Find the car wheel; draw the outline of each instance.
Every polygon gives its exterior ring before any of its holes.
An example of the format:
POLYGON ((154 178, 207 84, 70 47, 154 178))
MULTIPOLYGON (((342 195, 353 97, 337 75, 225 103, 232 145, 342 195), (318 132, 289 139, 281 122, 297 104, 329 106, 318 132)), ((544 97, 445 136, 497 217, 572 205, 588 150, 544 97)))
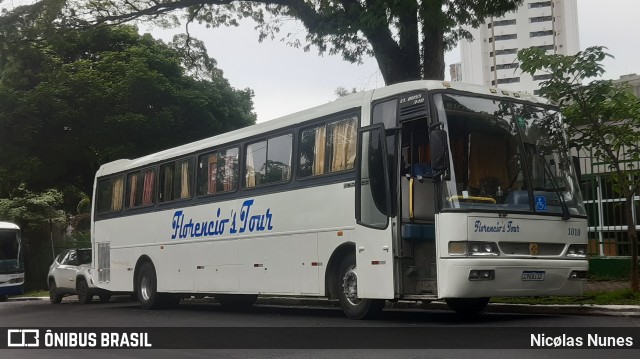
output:
POLYGON ((378 315, 382 310, 386 300, 378 299, 364 299, 358 298, 357 287, 357 272, 355 255, 352 253, 343 258, 338 271, 338 281, 341 285, 338 292, 338 298, 342 309, 346 316, 352 319, 371 319, 378 315))
POLYGON ((54 280, 51 280, 49 284, 49 288, 50 302, 53 304, 60 304, 63 296, 61 294, 57 293, 57 287, 54 280))
POLYGON ((111 295, 109 294, 100 294, 99 297, 100 301, 103 303, 109 302, 111 298, 111 295))
POLYGON ((87 304, 91 303, 93 295, 89 293, 89 288, 87 283, 85 279, 79 279, 77 285, 77 293, 78 299, 81 304, 87 304))

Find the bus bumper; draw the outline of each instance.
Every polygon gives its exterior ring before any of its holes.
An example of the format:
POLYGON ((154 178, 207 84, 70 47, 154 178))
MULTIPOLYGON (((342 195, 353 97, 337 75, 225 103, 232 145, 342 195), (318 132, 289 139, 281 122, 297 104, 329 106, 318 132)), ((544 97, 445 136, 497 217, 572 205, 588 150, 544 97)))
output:
POLYGON ((578 271, 584 276, 588 270, 588 260, 552 260, 526 259, 478 258, 456 258, 454 259, 442 259, 438 268, 438 298, 471 298, 501 296, 577 296, 582 295, 586 278, 576 279, 570 278, 572 271, 578 271))
POLYGON ((20 295, 24 293, 24 284, 21 285, 0 287, 0 295, 9 295, 7 296, 16 295, 20 295))

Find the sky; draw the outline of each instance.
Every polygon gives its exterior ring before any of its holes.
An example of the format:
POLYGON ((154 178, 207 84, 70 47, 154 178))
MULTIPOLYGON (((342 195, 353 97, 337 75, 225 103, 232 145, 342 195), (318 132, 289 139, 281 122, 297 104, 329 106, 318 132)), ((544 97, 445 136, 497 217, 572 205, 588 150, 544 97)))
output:
MULTIPOLYGON (((335 90, 339 87, 361 91, 385 86, 374 58, 365 59, 364 64, 352 64, 345 61, 338 55, 319 55, 314 47, 308 52, 291 47, 277 39, 258 42, 258 32, 254 30, 255 23, 246 19, 239 27, 207 29, 203 26, 190 25, 190 33, 205 43, 209 56, 213 57, 232 86, 239 89, 250 88, 254 91, 254 107, 259 123, 336 100, 335 90)), ((622 75, 634 73, 640 74, 640 47, 638 17, 640 13, 640 0, 577 0, 580 44, 581 50, 593 45, 604 45, 615 58, 605 60, 606 79, 617 79, 622 75)), ((160 30, 138 23, 141 32, 151 32, 155 37, 170 41, 174 33, 184 31, 183 27, 172 30, 160 30)), ((459 48, 445 55, 447 65, 445 77, 449 78, 448 65, 460 61, 459 48)), ((300 33, 303 38, 305 33, 301 25, 292 24, 288 30, 300 33)), ((5 0, 3 5, 10 7, 29 0, 5 0)))
MULTIPOLYGON (((245 21, 240 27, 211 29, 190 27, 191 33, 205 42, 209 55, 217 60, 218 65, 233 87, 241 89, 249 87, 255 91, 254 107, 259 123, 329 102, 336 99, 335 90, 339 87, 361 90, 367 90, 385 86, 374 59, 368 59, 362 64, 351 64, 342 60, 340 56, 319 55, 313 47, 309 53, 292 47, 278 40, 266 40, 260 43, 252 21, 245 21)), ((640 74, 640 46, 638 20, 640 13, 640 0, 577 0, 580 44, 580 49, 595 45, 604 45, 615 58, 604 61, 606 71, 605 78, 616 79, 623 75, 633 73, 640 74)), ((445 55, 447 66, 446 77, 448 77, 448 65, 460 61, 459 49, 445 55)), ((170 40, 170 32, 153 30, 151 34, 170 40)), ((143 25, 140 31, 148 31, 143 25)), ((300 26, 295 30, 304 32, 300 26)))

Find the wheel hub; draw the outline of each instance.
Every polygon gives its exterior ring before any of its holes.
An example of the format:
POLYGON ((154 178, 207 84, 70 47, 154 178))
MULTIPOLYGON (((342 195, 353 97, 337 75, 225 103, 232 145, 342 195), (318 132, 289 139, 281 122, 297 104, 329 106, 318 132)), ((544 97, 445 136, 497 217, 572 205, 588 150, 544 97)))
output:
POLYGON ((353 305, 357 305, 361 302, 357 294, 357 277, 356 266, 352 264, 347 270, 343 278, 343 282, 342 286, 343 288, 343 292, 347 300, 353 305))

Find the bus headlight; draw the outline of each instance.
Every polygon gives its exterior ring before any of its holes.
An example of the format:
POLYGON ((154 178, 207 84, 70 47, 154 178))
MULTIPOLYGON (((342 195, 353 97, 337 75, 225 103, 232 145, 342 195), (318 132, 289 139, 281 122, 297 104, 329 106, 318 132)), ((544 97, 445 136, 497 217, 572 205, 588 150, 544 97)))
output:
POLYGON ((568 257, 572 257, 585 258, 586 256, 587 248, 586 244, 571 244, 568 248, 566 255, 568 257))
POLYGON ((469 256, 495 256, 499 255, 499 250, 496 243, 492 242, 469 242, 469 256))
POLYGON ((448 247, 449 255, 456 256, 499 256, 499 250, 497 244, 494 242, 468 241, 457 241, 455 242, 449 242, 448 247))

